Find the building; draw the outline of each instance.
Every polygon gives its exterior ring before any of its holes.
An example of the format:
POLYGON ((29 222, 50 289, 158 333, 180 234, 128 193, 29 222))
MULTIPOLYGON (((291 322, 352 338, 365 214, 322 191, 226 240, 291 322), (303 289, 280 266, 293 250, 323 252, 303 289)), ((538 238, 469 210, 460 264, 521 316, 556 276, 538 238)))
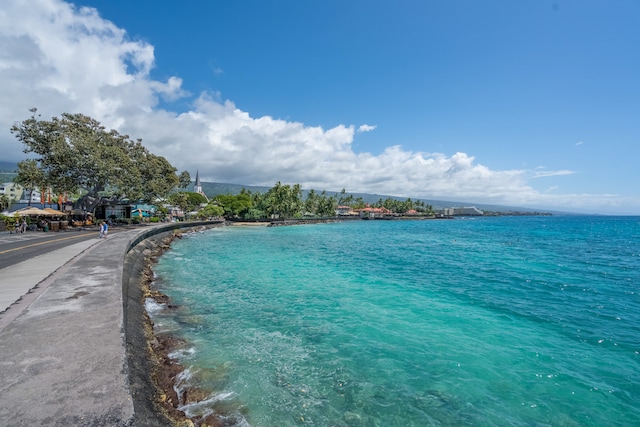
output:
POLYGON ((209 201, 208 197, 207 197, 202 188, 202 186, 199 177, 199 172, 197 169, 196 176, 196 177, 194 185, 194 192, 195 192, 204 196, 207 201, 209 201))
POLYGON ((454 208, 453 209, 453 215, 458 216, 483 216, 484 214, 485 213, 481 210, 474 207, 456 207, 454 208))
POLYGON ((452 217, 454 214, 454 208, 440 208, 442 209, 437 209, 435 212, 437 216, 442 217, 452 217))
POLYGON ((41 193, 37 188, 32 191, 25 189, 24 189, 21 194, 20 198, 19 203, 23 203, 40 204, 42 203, 41 193))
POLYGON ((357 209, 356 212, 358 212, 360 217, 363 218, 373 219, 378 218, 382 218, 393 214, 393 212, 386 208, 382 207, 378 208, 374 208, 367 205, 367 207, 361 209, 357 209))
POLYGON ((350 206, 343 206, 341 205, 337 207, 336 211, 336 215, 339 216, 356 216, 359 214, 355 212, 354 212, 350 206))
POLYGON ((24 189, 20 185, 13 182, 7 182, 9 183, 4 183, 0 185, 0 194, 4 194, 8 196, 9 199, 13 202, 19 200, 22 193, 24 189))

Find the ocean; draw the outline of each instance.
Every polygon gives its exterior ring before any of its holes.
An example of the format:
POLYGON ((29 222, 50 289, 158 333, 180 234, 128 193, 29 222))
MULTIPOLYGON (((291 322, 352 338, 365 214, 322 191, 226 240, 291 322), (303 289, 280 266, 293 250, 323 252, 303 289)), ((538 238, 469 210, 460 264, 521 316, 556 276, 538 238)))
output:
POLYGON ((191 417, 219 411, 228 425, 273 427, 298 426, 640 426, 640 217, 560 216, 484 217, 447 220, 354 221, 285 227, 223 227, 189 235, 175 241, 154 267, 154 285, 171 298, 172 309, 148 300, 147 307, 159 333, 170 333, 185 339, 187 344, 171 355, 186 368, 175 389, 196 385, 211 392, 206 400, 180 406, 191 417))

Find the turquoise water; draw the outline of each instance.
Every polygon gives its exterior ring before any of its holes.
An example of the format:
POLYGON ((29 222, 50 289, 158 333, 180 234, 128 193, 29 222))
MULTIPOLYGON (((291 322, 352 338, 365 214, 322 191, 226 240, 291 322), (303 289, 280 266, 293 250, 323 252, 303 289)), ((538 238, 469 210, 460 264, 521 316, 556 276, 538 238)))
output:
POLYGON ((147 304, 159 331, 170 331, 185 338, 189 344, 173 356, 188 368, 177 388, 193 383, 212 391, 209 400, 181 407, 191 416, 216 410, 228 414, 229 425, 273 426, 640 426, 640 217, 562 217, 515 217, 414 221, 365 221, 286 227, 226 227, 193 234, 174 243, 155 268, 157 286, 179 307, 173 310, 147 304))

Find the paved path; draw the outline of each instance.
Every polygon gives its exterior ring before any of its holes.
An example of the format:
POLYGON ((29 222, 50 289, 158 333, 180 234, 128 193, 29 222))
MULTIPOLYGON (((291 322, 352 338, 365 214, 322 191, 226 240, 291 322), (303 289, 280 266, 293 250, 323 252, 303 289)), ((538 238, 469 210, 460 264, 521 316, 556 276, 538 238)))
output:
MULTIPOLYGON (((31 293, 33 288, 71 260, 101 240, 94 239, 72 244, 62 249, 57 250, 32 258, 11 266, 0 269, 0 313, 4 312, 12 305, 20 300, 29 293, 31 293)), ((0 316, 0 328, 2 328, 2 320, 0 316)))
POLYGON ((124 341, 122 284, 123 259, 129 244, 136 232, 132 231, 119 234, 108 239, 83 242, 40 256, 20 264, 0 270, 2 295, 6 288, 8 296, 3 298, 3 307, 23 291, 37 287, 0 315, 0 426, 133 426, 134 410, 129 390, 124 341))

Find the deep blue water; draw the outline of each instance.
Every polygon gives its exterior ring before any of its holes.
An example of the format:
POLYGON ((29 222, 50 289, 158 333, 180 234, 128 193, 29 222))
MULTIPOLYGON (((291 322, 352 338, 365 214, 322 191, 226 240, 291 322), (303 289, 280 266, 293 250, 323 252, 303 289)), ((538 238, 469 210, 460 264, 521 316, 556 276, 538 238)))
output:
POLYGON ((210 400, 182 407, 189 414, 207 413, 213 409, 229 414, 229 424, 259 426, 629 426, 640 425, 640 217, 551 216, 409 221, 365 221, 286 227, 226 227, 193 234, 174 243, 155 268, 157 286, 180 307, 174 311, 147 304, 159 332, 170 331, 185 338, 190 345, 174 354, 177 360, 189 368, 177 388, 193 383, 211 390, 210 400))

